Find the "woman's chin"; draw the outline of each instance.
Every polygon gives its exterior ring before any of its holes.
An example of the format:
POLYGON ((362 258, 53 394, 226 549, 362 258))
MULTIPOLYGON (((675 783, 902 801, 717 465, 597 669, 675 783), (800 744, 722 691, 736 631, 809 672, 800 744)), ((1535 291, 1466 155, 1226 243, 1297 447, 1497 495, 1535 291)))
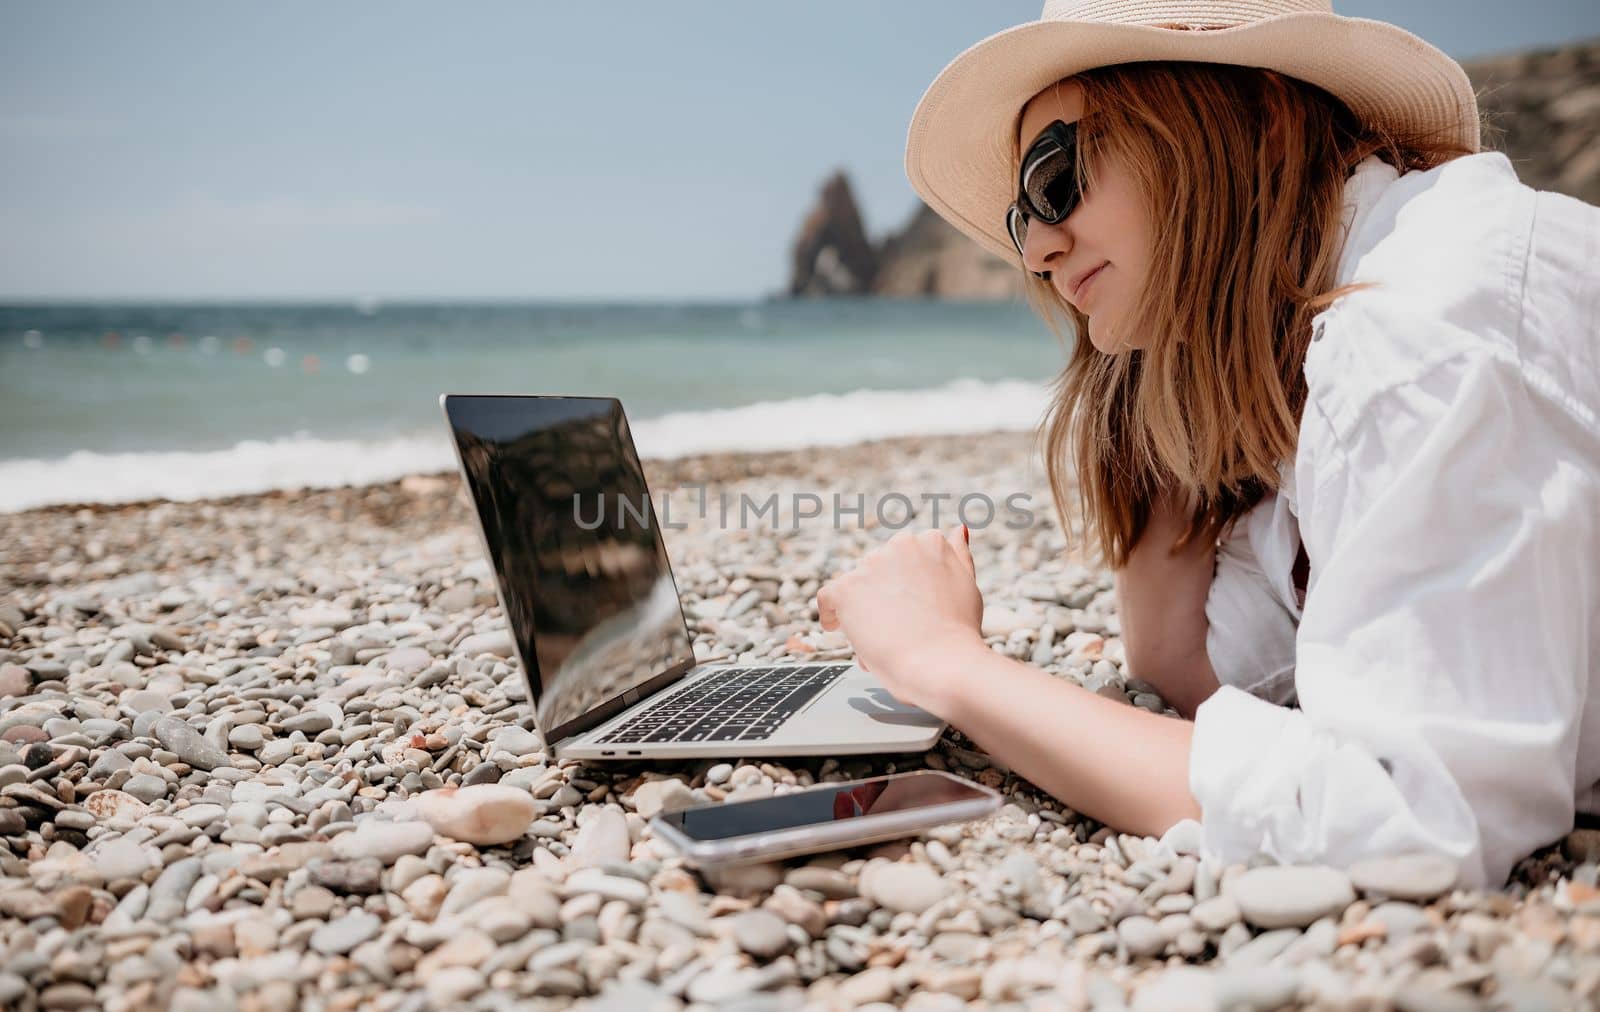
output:
POLYGON ((1101 353, 1109 355, 1115 354, 1122 350, 1118 346, 1117 336, 1109 326, 1091 319, 1088 326, 1090 342, 1101 353))

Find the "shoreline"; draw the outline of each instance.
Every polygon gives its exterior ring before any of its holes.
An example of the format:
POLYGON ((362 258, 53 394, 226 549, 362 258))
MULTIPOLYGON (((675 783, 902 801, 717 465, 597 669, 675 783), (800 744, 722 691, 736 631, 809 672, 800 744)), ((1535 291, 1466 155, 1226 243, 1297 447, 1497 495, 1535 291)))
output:
MULTIPOLYGON (((1507 889, 1473 894, 1407 880, 1360 879, 1338 900, 1316 894, 1318 875, 1274 891, 1266 910, 1239 889, 1252 868, 1214 865, 1152 839, 1111 833, 993 763, 954 729, 927 755, 598 764, 556 761, 536 732, 478 538, 450 471, 362 487, 268 492, 207 501, 54 506, 0 518, 0 1004, 123 1009, 331 1006, 560 1008, 598 994, 614 1008, 708 1006, 731 1000, 827 1010, 881 1002, 951 1010, 975 1000, 1040 1009, 1310 1006, 1340 1008, 1514 999, 1553 1006, 1600 993, 1600 830, 1580 830, 1522 862, 1507 889), (770 796, 818 782, 924 767, 948 770, 1000 789, 1007 803, 996 816, 896 842, 708 875, 692 871, 646 827, 662 806, 770 796), (455 784, 487 785, 527 825, 507 843, 471 843, 440 829, 422 801, 455 784)), ((688 483, 752 497, 791 491, 1032 494, 1037 522, 973 532, 989 645, 1126 704, 1164 711, 1164 701, 1125 671, 1110 574, 1068 557, 1029 431, 644 460, 649 482, 687 526, 664 532, 697 655, 749 661, 847 657, 842 635, 821 633, 809 607, 817 586, 891 533, 882 526, 724 527, 689 510, 688 483)), ((1138 756, 1128 756, 1128 789, 1139 789, 1138 756)))
MULTIPOLYGON (((807 457, 822 453, 854 456, 858 452, 881 448, 887 452, 902 452, 929 443, 958 445, 964 442, 1010 441, 1034 438, 1034 433, 1003 428, 971 432, 900 435, 861 440, 853 443, 768 449, 709 450, 668 457, 640 456, 653 486, 659 471, 669 473, 678 468, 691 470, 709 468, 717 481, 749 473, 735 468, 771 459, 795 473, 802 473, 807 457)), ((198 499, 173 499, 156 497, 124 501, 87 501, 52 503, 0 514, 4 518, 86 509, 97 513, 162 506, 236 505, 255 499, 293 499, 316 493, 358 493, 366 490, 393 487, 425 479, 453 479, 458 472, 453 468, 423 470, 370 483, 278 488, 198 499)))

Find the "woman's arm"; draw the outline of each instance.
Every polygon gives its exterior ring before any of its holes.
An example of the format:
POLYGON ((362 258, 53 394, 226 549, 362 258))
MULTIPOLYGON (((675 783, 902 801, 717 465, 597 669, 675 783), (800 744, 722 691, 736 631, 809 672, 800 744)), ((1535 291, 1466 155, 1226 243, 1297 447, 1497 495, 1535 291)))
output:
POLYGON ((1596 616, 1600 614, 1600 455, 1595 438, 1529 381, 1519 359, 1482 336, 1441 320, 1410 316, 1404 303, 1344 302, 1319 351, 1322 375, 1361 378, 1314 386, 1301 423, 1298 489, 1305 545, 1320 567, 1295 640, 1299 710, 1281 708, 1228 685, 1201 706, 1193 724, 1191 787, 1204 810, 1204 847, 1226 862, 1264 851, 1280 862, 1347 864, 1382 855, 1431 852, 1457 861, 1461 888, 1499 888, 1520 858, 1571 829, 1577 788, 1593 782, 1592 742, 1580 739, 1592 718, 1596 616), (1407 364, 1405 371, 1372 368, 1385 354, 1407 364))
POLYGON ((1210 539, 1197 538, 1176 555, 1169 554, 1172 544, 1188 523, 1190 512, 1181 498, 1168 492, 1157 499, 1145 531, 1130 553, 1127 564, 1114 572, 1117 601, 1128 673, 1149 683, 1186 718, 1192 719, 1198 706, 1216 690, 1219 684, 1206 650, 1207 631, 1206 604, 1215 568, 1216 545, 1210 539))
POLYGON ((818 590, 818 614, 824 629, 844 629, 856 652, 856 663, 877 675, 895 698, 940 716, 964 731, 998 760, 1079 811, 1128 833, 1159 834, 1183 818, 1197 818, 1200 812, 1189 789, 1189 723, 1110 700, 990 650, 978 630, 982 609, 971 553, 962 534, 900 532, 818 590))
POLYGON ((1076 810, 1123 832, 1159 836, 1180 819, 1200 819, 1200 809, 1188 786, 1189 752, 1193 726, 1189 721, 1156 714, 1102 697, 1062 678, 1002 656, 978 641, 974 648, 953 652, 934 662, 944 669, 923 681, 939 688, 926 707, 951 722, 996 759, 1076 810))
POLYGON ((818 614, 824 629, 844 629, 855 649, 858 664, 875 674, 898 700, 928 710, 960 728, 997 759, 1077 810, 1123 831, 1158 834, 1176 822, 1200 814, 1188 787, 1189 723, 1114 702, 1043 671, 1002 657, 985 645, 979 630, 982 607, 970 551, 961 534, 901 532, 818 590, 818 614))

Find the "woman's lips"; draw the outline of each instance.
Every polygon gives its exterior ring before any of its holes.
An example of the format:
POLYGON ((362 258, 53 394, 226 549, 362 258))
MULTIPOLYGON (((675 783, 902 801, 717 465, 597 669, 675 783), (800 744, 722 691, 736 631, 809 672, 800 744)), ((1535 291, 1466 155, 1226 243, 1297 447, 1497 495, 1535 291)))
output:
POLYGON ((1109 263, 1108 262, 1098 267, 1081 281, 1076 288, 1073 294, 1073 301, 1080 304, 1084 294, 1097 277, 1109 263))

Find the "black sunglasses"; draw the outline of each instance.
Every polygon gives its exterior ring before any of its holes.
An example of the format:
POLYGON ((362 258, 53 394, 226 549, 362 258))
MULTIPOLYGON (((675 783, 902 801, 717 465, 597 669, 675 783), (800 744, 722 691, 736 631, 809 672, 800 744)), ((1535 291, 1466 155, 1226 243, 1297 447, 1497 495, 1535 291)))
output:
MULTIPOLYGON (((1006 227, 1020 257, 1024 249, 1028 222, 1035 218, 1049 224, 1061 223, 1076 207, 1082 198, 1076 179, 1077 148, 1076 144, 1077 124, 1057 120, 1048 125, 1031 144, 1023 158, 1019 169, 1018 196, 1006 211, 1006 227)), ((1042 279, 1049 278, 1049 272, 1030 272, 1042 279)))

